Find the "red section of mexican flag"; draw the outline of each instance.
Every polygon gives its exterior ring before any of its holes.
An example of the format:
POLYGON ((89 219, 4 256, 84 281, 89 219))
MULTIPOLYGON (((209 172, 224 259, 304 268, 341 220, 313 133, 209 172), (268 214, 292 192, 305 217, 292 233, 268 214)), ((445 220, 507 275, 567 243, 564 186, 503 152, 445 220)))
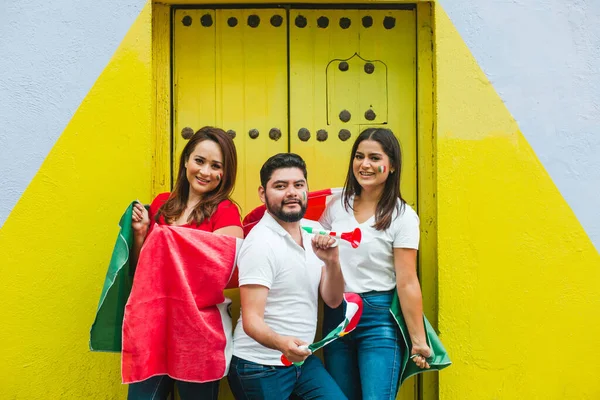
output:
POLYGON ((222 293, 231 278, 236 262, 236 256, 241 239, 182 227, 157 225, 149 235, 140 255, 131 294, 126 306, 123 328, 122 367, 123 384, 141 381, 156 375, 168 375, 179 380, 198 382, 217 380, 226 375, 231 357, 231 320, 227 312, 228 301, 222 293))
MULTIPOLYGON (((306 213, 303 219, 318 221, 325 209, 327 205, 333 196, 342 192, 342 188, 332 188, 308 193, 308 201, 306 213)), ((253 210, 244 217, 243 224, 244 234, 247 235, 255 224, 262 218, 266 209, 265 205, 261 205, 253 210)))
POLYGON ((343 329, 344 334, 347 334, 354 330, 358 324, 362 315, 363 309, 363 303, 361 298, 358 294, 354 293, 344 293, 344 299, 347 303, 345 317, 348 321, 348 323, 343 329))

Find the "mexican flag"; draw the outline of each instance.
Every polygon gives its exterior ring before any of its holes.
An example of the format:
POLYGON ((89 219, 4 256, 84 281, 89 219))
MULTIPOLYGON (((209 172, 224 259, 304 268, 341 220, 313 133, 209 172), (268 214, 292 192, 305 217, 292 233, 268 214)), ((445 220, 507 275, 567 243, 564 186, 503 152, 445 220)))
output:
POLYGON ((410 358, 410 350, 412 346, 409 333, 402 313, 399 299, 397 293, 395 293, 390 310, 390 312, 398 325, 405 348, 403 355, 399 380, 401 385, 405 380, 414 375, 425 372, 439 371, 451 365, 451 361, 446 350, 433 327, 423 314, 423 320, 425 329, 427 344, 431 350, 431 354, 427 361, 430 365, 430 369, 420 369, 410 358))
MULTIPOLYGON (((308 350, 313 352, 321 348, 339 338, 349 333, 355 329, 361 317, 363 308, 363 303, 361 298, 358 294, 352 293, 344 293, 344 301, 346 304, 346 310, 344 319, 336 328, 331 331, 320 341, 312 343, 307 346, 308 350)), ((302 366, 303 362, 291 363, 283 354, 280 359, 285 366, 289 366, 293 364, 302 366)))
POLYGON ((122 335, 122 383, 140 382, 156 375, 167 375, 178 380, 193 382, 204 382, 218 380, 227 374, 232 353, 232 324, 228 309, 230 302, 223 293, 231 279, 236 266, 236 259, 242 240, 233 237, 182 227, 156 224, 146 239, 137 264, 133 286, 125 308, 122 335))
POLYGON ((131 226, 133 201, 126 209, 119 222, 119 230, 108 267, 94 321, 91 328, 89 346, 91 351, 120 352, 122 341, 122 328, 125 305, 129 297, 133 282, 133 270, 130 264, 130 251, 133 241, 133 231, 131 226))

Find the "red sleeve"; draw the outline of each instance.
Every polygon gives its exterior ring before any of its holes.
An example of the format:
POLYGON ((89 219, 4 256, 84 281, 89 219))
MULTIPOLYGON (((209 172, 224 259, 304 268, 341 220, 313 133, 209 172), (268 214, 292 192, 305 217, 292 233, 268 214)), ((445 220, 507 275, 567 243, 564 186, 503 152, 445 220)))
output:
POLYGON ((171 193, 167 192, 166 193, 162 193, 157 196, 156 197, 151 203, 149 212, 150 224, 149 231, 153 228, 156 222, 155 221, 155 215, 157 214, 158 210, 168 199, 171 193))
POLYGON ((236 226, 241 227, 241 218, 240 213, 238 208, 235 204, 228 200, 223 200, 217 207, 217 209, 211 218, 212 230, 214 231, 225 227, 232 226, 236 226))

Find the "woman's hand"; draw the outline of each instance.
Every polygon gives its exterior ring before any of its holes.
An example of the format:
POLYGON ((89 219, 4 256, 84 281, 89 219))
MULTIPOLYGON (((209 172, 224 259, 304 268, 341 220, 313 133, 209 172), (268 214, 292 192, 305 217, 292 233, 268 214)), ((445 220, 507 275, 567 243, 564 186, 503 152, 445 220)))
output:
POLYGON ((423 316, 422 297, 419 282, 416 271, 416 264, 417 250, 406 248, 394 248, 394 260, 396 272, 397 290, 403 315, 405 319, 412 345, 411 353, 410 357, 419 368, 426 369, 431 368, 425 359, 431 357, 431 350, 427 344, 423 316))
POLYGON ((133 205, 132 222, 132 227, 134 231, 135 235, 137 235, 145 237, 147 231, 150 224, 149 214, 145 207, 141 203, 137 202, 133 205))
POLYGON ((411 351, 411 358, 415 363, 419 367, 423 369, 429 369, 430 367, 426 360, 428 358, 431 356, 431 350, 427 344, 413 343, 411 351))

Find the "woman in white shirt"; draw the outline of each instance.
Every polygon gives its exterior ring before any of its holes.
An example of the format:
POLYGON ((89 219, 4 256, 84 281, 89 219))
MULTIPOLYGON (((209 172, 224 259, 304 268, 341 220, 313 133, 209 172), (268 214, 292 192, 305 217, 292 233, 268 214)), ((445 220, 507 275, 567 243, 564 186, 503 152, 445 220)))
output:
MULTIPOLYGON (((399 142, 390 130, 381 128, 369 128, 362 132, 354 143, 343 193, 330 202, 320 221, 325 228, 339 232, 354 230, 358 225, 362 232, 362 240, 358 249, 352 249, 347 243, 340 243, 340 260, 347 292, 359 293, 363 300, 363 313, 357 328, 351 333, 324 348, 325 365, 327 369, 350 400, 355 399, 393 400, 397 396, 402 356, 405 351, 400 332, 389 309, 396 290, 412 343, 410 351, 413 360, 420 368, 429 368, 426 359, 432 354, 426 342, 422 313, 422 297, 416 269, 416 259, 419 240, 419 218, 413 209, 402 199, 400 191, 401 156, 399 142)), ((341 322, 344 314, 343 306, 333 310, 325 305, 324 334, 341 322)))

